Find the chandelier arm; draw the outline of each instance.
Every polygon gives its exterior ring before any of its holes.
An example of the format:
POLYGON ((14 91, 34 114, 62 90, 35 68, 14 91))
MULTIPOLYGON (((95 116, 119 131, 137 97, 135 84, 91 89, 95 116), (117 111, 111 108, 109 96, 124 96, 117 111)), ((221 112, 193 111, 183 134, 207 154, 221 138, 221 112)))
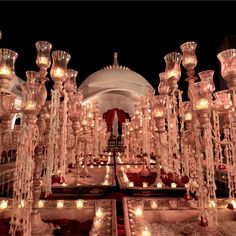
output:
POLYGON ((159 142, 161 145, 162 146, 166 149, 168 149, 168 145, 167 147, 165 144, 163 144, 161 140, 162 140, 159 135, 159 142))

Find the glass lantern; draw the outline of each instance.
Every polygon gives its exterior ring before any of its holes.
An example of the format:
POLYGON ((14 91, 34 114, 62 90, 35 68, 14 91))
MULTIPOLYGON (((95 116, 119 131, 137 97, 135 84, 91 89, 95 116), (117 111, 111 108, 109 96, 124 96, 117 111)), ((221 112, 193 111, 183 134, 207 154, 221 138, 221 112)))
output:
POLYGON ((54 89, 58 89, 61 90, 63 82, 67 79, 67 65, 71 57, 69 54, 63 51, 55 51, 53 52, 52 53, 52 57, 53 61, 50 73, 52 80, 53 78, 54 84, 54 89))
POLYGON ((218 54, 217 57, 219 60, 221 64, 221 74, 226 83, 229 89, 230 88, 236 88, 236 49, 227 49, 218 54))
POLYGON ((18 57, 18 54, 10 49, 2 48, 0 50, 0 89, 2 89, 8 91, 10 86, 10 80, 11 82, 14 78, 15 74, 15 62, 18 57))

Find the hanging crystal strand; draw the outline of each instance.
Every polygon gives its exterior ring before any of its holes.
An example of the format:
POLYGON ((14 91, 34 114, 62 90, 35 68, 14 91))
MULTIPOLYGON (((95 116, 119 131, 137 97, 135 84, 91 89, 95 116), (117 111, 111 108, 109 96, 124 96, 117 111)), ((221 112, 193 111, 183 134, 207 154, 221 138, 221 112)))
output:
POLYGON ((67 131, 68 113, 68 95, 66 91, 64 89, 63 111, 62 116, 62 124, 60 138, 60 145, 59 162, 60 172, 62 177, 65 177, 65 175, 67 168, 66 164, 67 162, 66 158, 67 154, 67 131))
POLYGON ((234 170, 236 169, 236 159, 235 154, 236 156, 235 141, 236 136, 234 128, 234 114, 229 113, 229 127, 225 128, 226 137, 232 142, 232 144, 228 146, 226 144, 225 151, 227 155, 227 159, 228 177, 228 181, 229 193, 233 199, 234 197, 235 199, 236 183, 236 174, 234 170))
POLYGON ((208 123, 204 125, 203 132, 203 140, 205 149, 206 161, 207 161, 206 168, 207 188, 207 192, 208 204, 210 204, 210 208, 208 207, 210 211, 212 218, 213 221, 211 223, 216 226, 218 224, 217 215, 217 210, 216 203, 217 205, 216 193, 215 174, 214 156, 213 151, 213 146, 211 134, 212 127, 210 122, 208 122, 208 123))
POLYGON ((193 131, 195 143, 195 150, 196 166, 195 166, 197 174, 197 180, 195 185, 196 185, 196 193, 198 197, 198 202, 200 210, 200 213, 198 218, 199 222, 202 221, 205 223, 206 221, 205 210, 207 206, 206 203, 207 199, 207 191, 205 187, 205 183, 203 175, 202 160, 202 156, 201 149, 202 151, 201 144, 201 139, 200 141, 201 135, 201 130, 199 126, 198 120, 196 118, 196 114, 193 114, 193 131))
POLYGON ((17 232, 22 232, 22 236, 31 236, 31 226, 30 217, 32 206, 32 196, 33 180, 34 162, 33 158, 34 154, 34 150, 36 146, 38 138, 38 131, 37 126, 33 125, 28 125, 24 124, 21 129, 19 133, 20 137, 19 144, 16 155, 17 155, 16 161, 15 174, 15 179, 13 189, 13 209, 10 224, 10 232, 9 230, 10 235, 15 236, 17 232))
MULTIPOLYGON (((219 119, 220 117, 219 112, 218 112, 214 110, 213 111, 213 132, 214 136, 217 140, 221 140, 220 129, 220 123, 219 119)), ((223 163, 222 149, 221 144, 220 144, 216 142, 214 144, 214 149, 215 161, 216 161, 218 165, 223 163)))
POLYGON ((50 119, 49 143, 47 152, 46 165, 47 168, 46 173, 45 192, 45 196, 47 196, 52 193, 51 192, 51 186, 52 182, 51 178, 53 173, 53 169, 54 169, 54 173, 58 174, 57 173, 58 164, 58 151, 57 153, 58 145, 58 139, 59 119, 59 111, 60 99, 60 95, 58 90, 52 90, 51 106, 50 108, 51 112, 50 119))
POLYGON ((167 140, 166 144, 168 145, 168 149, 167 160, 168 160, 167 164, 167 168, 168 172, 173 170, 173 165, 172 161, 173 159, 172 146, 170 141, 171 139, 171 123, 170 121, 169 123, 172 112, 171 108, 170 110, 172 103, 171 105, 172 101, 167 95, 167 109, 168 107, 167 112, 167 140))

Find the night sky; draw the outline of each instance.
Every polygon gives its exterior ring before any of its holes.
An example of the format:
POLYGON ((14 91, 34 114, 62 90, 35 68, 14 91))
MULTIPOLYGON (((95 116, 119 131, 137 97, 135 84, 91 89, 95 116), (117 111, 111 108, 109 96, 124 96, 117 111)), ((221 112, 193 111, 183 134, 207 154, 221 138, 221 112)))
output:
MULTIPOLYGON (((130 68, 143 76, 156 88, 158 84, 158 74, 165 70, 164 55, 173 51, 181 52, 180 45, 187 41, 194 41, 198 43, 197 50, 198 64, 196 68, 196 74, 202 70, 211 69, 215 70, 214 78, 217 88, 219 88, 219 64, 217 56, 224 38, 229 35, 236 35, 236 21, 235 14, 236 4, 232 2, 175 2, 48 2, 0 2, 0 25, 3 37, 0 42, 1 47, 10 48, 19 54, 16 64, 16 74, 24 80, 26 70, 38 70, 35 61, 36 55, 35 42, 41 40, 49 41, 53 46, 53 50, 63 50, 71 54, 71 59, 67 67, 79 71, 77 81, 78 87, 84 79, 92 73, 112 63, 114 50, 118 52, 119 64, 130 68)), ((183 68, 180 88, 184 89, 187 84, 184 80, 187 74, 183 68)), ((52 86, 49 82, 48 87, 52 86)))

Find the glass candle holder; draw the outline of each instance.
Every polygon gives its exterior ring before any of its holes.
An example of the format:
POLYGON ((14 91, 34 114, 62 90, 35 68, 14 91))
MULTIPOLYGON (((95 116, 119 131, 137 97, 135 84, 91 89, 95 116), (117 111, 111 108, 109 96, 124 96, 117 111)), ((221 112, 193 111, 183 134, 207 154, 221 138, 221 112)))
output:
POLYGON ((231 94, 229 90, 224 90, 216 92, 213 95, 215 98, 214 104, 216 109, 218 109, 222 111, 226 111, 225 112, 229 109, 232 108, 233 103, 232 102, 231 94))
POLYGON ((50 73, 52 80, 53 78, 54 84, 54 89, 62 89, 62 83, 66 80, 68 75, 67 72, 67 66, 69 61, 71 57, 68 53, 58 50, 60 51, 56 51, 52 52, 52 57, 53 61, 50 73))
POLYGON ((36 63, 40 70, 44 70, 46 71, 51 65, 51 58, 50 54, 51 52, 52 46, 49 42, 45 41, 39 41, 35 43, 36 48, 37 52, 36 63))
POLYGON ((230 88, 235 88, 236 86, 236 49, 228 49, 219 53, 217 56, 221 64, 221 74, 226 83, 229 89, 230 88))
POLYGON ((18 59, 18 54, 10 49, 2 48, 0 50, 0 89, 3 89, 8 91, 10 86, 10 81, 13 80, 13 79, 15 75, 15 64, 17 57, 18 59))
POLYGON ((206 84, 205 88, 205 92, 209 94, 210 95, 215 89, 214 80, 213 82, 214 71, 212 70, 207 70, 203 71, 198 73, 198 74, 201 80, 201 81, 205 81, 206 83, 204 84, 206 84))
POLYGON ((170 92, 172 92, 178 88, 177 81, 178 83, 180 76, 181 78, 181 70, 180 66, 182 59, 182 54, 181 54, 177 52, 174 52, 166 54, 164 58, 166 66, 165 70, 166 78, 168 81, 169 86, 170 88, 170 92))
POLYGON ((194 70, 195 66, 196 68, 197 62, 196 51, 197 43, 192 41, 191 42, 187 42, 183 43, 180 47, 181 50, 183 55, 182 62, 183 67, 188 70, 194 70))
POLYGON ((65 82, 64 87, 67 93, 73 93, 75 92, 77 87, 76 84, 76 78, 78 74, 78 71, 72 69, 68 69, 67 72, 68 77, 65 82))
POLYGON ((169 90, 168 84, 166 78, 165 72, 161 72, 163 73, 159 73, 159 77, 160 81, 158 87, 158 91, 160 95, 163 95, 168 94, 169 90))

